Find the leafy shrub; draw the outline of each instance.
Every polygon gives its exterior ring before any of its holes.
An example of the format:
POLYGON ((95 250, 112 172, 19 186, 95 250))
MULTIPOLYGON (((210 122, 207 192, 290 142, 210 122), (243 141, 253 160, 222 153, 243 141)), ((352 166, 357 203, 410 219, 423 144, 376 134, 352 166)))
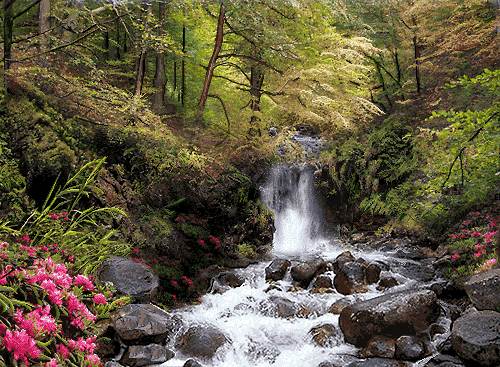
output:
POLYGON ((81 168, 60 187, 56 181, 41 208, 33 210, 21 226, 11 227, 6 223, 0 224, 0 232, 6 232, 19 236, 25 233, 31 233, 34 244, 49 243, 60 243, 66 251, 75 256, 76 261, 75 266, 77 270, 87 274, 93 271, 108 257, 112 255, 126 256, 130 251, 130 246, 115 239, 116 231, 109 228, 106 222, 115 217, 126 215, 120 208, 98 208, 91 206, 86 209, 81 209, 79 205, 82 199, 89 198, 92 192, 92 185, 105 161, 103 158, 86 164, 81 168))
POLYGON ((237 250, 240 255, 244 257, 252 259, 257 257, 257 255, 255 247, 249 244, 244 243, 237 246, 237 250))
POLYGON ((27 234, 10 242, 0 242, 0 366, 12 366, 21 363, 28 366, 32 363, 49 367, 64 366, 103 366, 95 351, 96 347, 95 324, 96 319, 109 317, 110 312, 129 301, 126 297, 112 300, 113 295, 111 291, 95 285, 89 277, 72 273, 74 257, 66 253, 59 245, 47 242, 35 245, 27 234))

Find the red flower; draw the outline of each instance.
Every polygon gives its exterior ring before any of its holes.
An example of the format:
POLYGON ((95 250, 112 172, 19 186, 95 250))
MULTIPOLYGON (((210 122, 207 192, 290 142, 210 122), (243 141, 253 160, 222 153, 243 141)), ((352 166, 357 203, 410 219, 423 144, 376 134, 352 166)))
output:
POLYGON ((480 232, 478 231, 473 231, 471 234, 472 237, 478 238, 482 236, 480 232))
POLYGON ((139 255, 140 253, 140 249, 138 247, 134 247, 133 249, 132 247, 132 253, 135 255, 139 255))
POLYGON ((205 240, 201 239, 197 239, 199 240, 197 242, 200 247, 205 248, 206 246, 206 244, 205 240))
POLYGON ((105 296, 101 293, 100 293, 93 295, 93 301, 94 303, 99 305, 103 305, 107 304, 107 300, 105 296))
POLYGON ((451 255, 451 261, 453 261, 454 262, 459 260, 460 258, 460 254, 456 253, 455 253, 451 255))
POLYGON ((41 350, 37 347, 34 339, 24 330, 17 331, 13 331, 7 330, 4 338, 3 343, 5 347, 8 351, 12 353, 15 360, 21 360, 25 365, 29 365, 28 358, 38 358, 41 354, 41 350))
POLYGON ((173 279, 171 280, 170 281, 170 285, 175 288, 177 288, 179 285, 177 281, 173 279))
POLYGON ((193 280, 188 277, 184 275, 181 278, 181 280, 188 288, 192 286, 193 284, 193 280))
POLYGON ((177 297, 176 294, 171 294, 172 299, 173 301, 177 301, 177 297))
POLYGON ((32 242, 32 240, 28 234, 24 234, 19 240, 20 243, 27 246, 28 245, 32 242))
POLYGON ((48 216, 51 220, 58 220, 60 218, 59 215, 60 214, 54 213, 49 213, 48 216))

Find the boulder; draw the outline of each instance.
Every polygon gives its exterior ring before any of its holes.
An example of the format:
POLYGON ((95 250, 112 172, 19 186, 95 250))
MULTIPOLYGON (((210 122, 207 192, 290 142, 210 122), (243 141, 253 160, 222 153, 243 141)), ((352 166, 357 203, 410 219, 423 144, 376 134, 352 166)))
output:
POLYGON ((342 298, 336 301, 329 307, 328 312, 334 314, 340 314, 345 307, 352 305, 355 301, 356 300, 346 298, 342 298))
POLYGON ((315 276, 325 272, 327 269, 327 264, 324 260, 320 259, 315 259, 308 261, 302 262, 296 265, 292 266, 291 273, 292 279, 298 282, 305 288, 308 286, 315 276))
POLYGON ((135 344, 162 343, 167 340, 170 340, 175 331, 179 329, 181 322, 177 317, 173 316, 159 308, 150 304, 129 304, 118 310, 112 318, 112 326, 122 340, 127 344, 135 344))
POLYGON ((464 285, 465 290, 471 301, 478 310, 492 310, 496 311, 500 309, 500 268, 497 268, 472 276, 464 285))
POLYGON ((316 290, 323 289, 332 289, 333 287, 333 282, 331 278, 327 275, 322 274, 316 277, 314 281, 313 280, 312 288, 316 290))
POLYGON ((136 367, 148 366, 158 364, 165 362, 173 357, 175 354, 164 346, 156 344, 147 345, 129 346, 122 358, 121 362, 127 366, 136 367))
POLYGON ((104 367, 124 367, 121 364, 115 361, 109 361, 104 364, 104 367))
POLYGON ((345 263, 354 261, 356 260, 352 253, 348 251, 346 251, 337 256, 333 263, 333 267, 335 274, 345 263))
POLYGON ((457 357, 445 354, 438 354, 430 359, 424 366, 425 367, 465 367, 465 366, 462 361, 458 358, 457 357))
POLYGON ((191 326, 179 339, 177 343, 177 348, 186 355, 200 358, 209 359, 213 357, 217 351, 217 350, 230 341, 226 335, 218 329, 212 326, 204 325, 197 325, 195 326, 191 326))
POLYGON ((184 363, 183 367, 203 367, 200 363, 193 359, 189 359, 184 363))
POLYGON ((355 293, 362 293, 367 291, 365 280, 365 265, 361 263, 354 261, 349 262, 345 262, 337 271, 334 279, 334 283, 336 290, 340 293, 345 295, 349 295, 355 293))
POLYGON ((159 278, 145 265, 131 260, 127 258, 114 256, 104 261, 98 272, 98 276, 101 282, 111 282, 120 293, 131 296, 138 302, 142 302, 146 303, 155 298, 159 287, 159 278))
POLYGON ((365 277, 367 284, 373 284, 378 282, 380 278, 380 275, 382 270, 380 265, 376 263, 370 263, 365 269, 365 277))
POLYGON ((357 346, 365 346, 371 337, 379 335, 395 338, 404 335, 413 335, 428 328, 438 317, 440 310, 435 293, 429 290, 407 290, 384 295, 346 307, 342 310, 339 320, 340 327, 344 334, 346 341, 357 346))
POLYGON ((488 310, 468 313, 456 320, 452 328, 451 340, 454 351, 463 359, 472 363, 478 366, 496 366, 500 365, 500 313, 488 310))
POLYGON ((429 282, 434 278, 435 274, 435 270, 433 266, 420 262, 409 260, 400 260, 392 266, 393 271, 397 273, 402 275, 407 278, 424 282, 429 282))
POLYGON ((373 336, 368 342, 366 346, 361 353, 363 357, 373 357, 390 358, 394 358, 395 352, 395 343, 394 339, 382 336, 373 336))
POLYGON ((262 313, 266 315, 271 316, 290 319, 296 317, 304 317, 310 314, 310 312, 305 306, 296 303, 286 298, 277 296, 272 296, 269 298, 269 302, 263 302, 261 305, 262 313))
POLYGON ((227 290, 231 288, 237 288, 244 284, 244 280, 239 277, 235 274, 231 272, 223 272, 213 278, 212 286, 211 287, 210 292, 220 294, 227 290))
POLYGON ((408 363, 391 359, 381 358, 371 358, 361 361, 356 361, 351 363, 346 366, 348 367, 408 367, 412 366, 408 363))
POLYGON ((270 265, 266 267, 265 272, 265 276, 266 280, 278 281, 283 279, 288 269, 291 265, 291 263, 289 260, 281 259, 276 259, 272 261, 270 265))
POLYGON ((342 335, 340 331, 335 325, 331 324, 322 324, 312 328, 309 332, 309 335, 311 335, 313 341, 318 345, 322 347, 333 347, 339 345, 342 340, 342 335))
POLYGON ((422 359, 426 354, 426 349, 423 341, 415 336, 400 336, 396 341, 396 358, 401 360, 416 361, 422 359))

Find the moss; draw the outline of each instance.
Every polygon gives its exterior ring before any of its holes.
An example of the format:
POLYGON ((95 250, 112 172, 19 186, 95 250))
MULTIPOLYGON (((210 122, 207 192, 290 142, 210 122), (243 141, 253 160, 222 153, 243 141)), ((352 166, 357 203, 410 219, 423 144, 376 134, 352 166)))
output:
POLYGON ((257 257, 257 253, 255 247, 255 246, 248 244, 244 243, 237 246, 237 252, 242 256, 248 258, 253 259, 257 257))
POLYGON ((194 239, 206 238, 208 237, 210 233, 204 228, 203 227, 187 223, 179 223, 178 225, 178 229, 189 238, 194 239))

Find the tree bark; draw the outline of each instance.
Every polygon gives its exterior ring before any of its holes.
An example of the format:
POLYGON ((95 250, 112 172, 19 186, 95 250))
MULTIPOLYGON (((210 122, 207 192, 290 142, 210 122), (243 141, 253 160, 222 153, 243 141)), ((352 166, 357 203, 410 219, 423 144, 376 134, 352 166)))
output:
POLYGON ((421 86, 420 65, 420 48, 419 48, 417 35, 414 35, 413 40, 414 51, 415 67, 415 75, 417 90, 417 94, 421 94, 421 86))
POLYGON ((4 17, 3 21, 4 31, 3 37, 4 45, 4 53, 3 57, 4 67, 4 78, 3 78, 5 94, 6 96, 9 94, 8 77, 8 70, 10 69, 12 56, 13 27, 14 27, 13 11, 13 7, 15 0, 4 0, 4 17))
POLYGON ((223 31, 225 19, 225 10, 224 3, 221 3, 219 13, 217 25, 217 30, 214 45, 214 49, 212 55, 208 64, 203 86, 198 105, 198 119, 201 119, 204 111, 209 92, 210 86, 212 80, 217 59, 222 47, 223 41, 223 31))
POLYGON ((42 50, 46 50, 48 48, 49 38, 48 32, 50 28, 50 0, 41 0, 39 4, 39 12, 38 16, 39 22, 38 24, 39 28, 39 34, 41 34, 40 43, 42 50))
MULTIPOLYGON (((116 45, 115 54, 117 60, 121 59, 121 44, 120 23, 120 19, 118 18, 117 17, 115 25, 116 31, 115 39, 116 45)), ((126 39, 126 34, 125 36, 125 41, 126 39)))
MULTIPOLYGON (((137 60, 136 69, 135 88, 134 92, 136 96, 140 96, 142 93, 143 84, 146 73, 147 51, 146 46, 143 39, 140 46, 140 52, 137 60)), ((149 28, 147 21, 147 14, 151 9, 151 5, 145 0, 144 0, 142 4, 142 8, 145 15, 144 17, 145 27, 144 32, 148 32, 149 28)))
POLYGON ((105 31, 103 35, 103 47, 104 51, 103 55, 105 60, 106 60, 109 58, 110 50, 110 41, 109 32, 107 31, 105 31))
POLYGON ((251 67, 250 82, 250 87, 251 101, 250 106, 253 114, 252 115, 250 122, 253 123, 260 121, 260 118, 255 115, 258 113, 261 111, 260 102, 262 94, 262 88, 264 80, 264 75, 265 77, 264 71, 260 65, 254 65, 251 67))
POLYGON ((185 62, 186 42, 186 28, 184 24, 183 26, 182 43, 182 47, 183 55, 181 67, 181 91, 182 89, 181 96, 181 103, 183 107, 185 104, 186 85, 185 80, 186 75, 185 74, 185 62))
MULTIPOLYGON (((154 79, 154 86, 156 90, 153 99, 153 110, 158 113, 162 112, 164 108, 165 96, 166 83, 165 66, 165 62, 164 53, 161 51, 156 53, 156 67, 154 79)), ((159 36, 163 36, 163 21, 165 14, 165 3, 162 1, 159 2, 158 17, 158 21, 160 25, 159 30, 159 36)))

